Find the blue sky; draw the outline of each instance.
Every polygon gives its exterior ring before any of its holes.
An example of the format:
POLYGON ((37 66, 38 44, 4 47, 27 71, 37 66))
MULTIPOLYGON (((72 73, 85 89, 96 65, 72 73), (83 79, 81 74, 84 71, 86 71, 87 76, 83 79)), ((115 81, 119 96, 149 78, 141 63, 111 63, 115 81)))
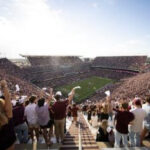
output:
POLYGON ((19 54, 38 55, 81 55, 86 57, 124 55, 150 55, 150 0, 6 0, 8 1, 0 0, 0 48, 1 56, 14 57, 18 57, 19 54))

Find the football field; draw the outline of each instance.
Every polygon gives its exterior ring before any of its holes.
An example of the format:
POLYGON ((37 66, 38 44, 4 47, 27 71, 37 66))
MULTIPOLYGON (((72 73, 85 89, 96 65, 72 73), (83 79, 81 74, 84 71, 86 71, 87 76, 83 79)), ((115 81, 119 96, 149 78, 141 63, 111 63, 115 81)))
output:
POLYGON ((109 83, 113 83, 114 81, 110 79, 106 78, 96 77, 95 76, 93 77, 87 78, 83 80, 78 81, 71 84, 60 87, 55 90, 59 91, 58 90, 62 92, 63 94, 63 95, 67 97, 68 94, 72 88, 76 86, 80 86, 82 88, 80 89, 76 89, 76 93, 74 98, 73 100, 78 103, 87 98, 96 92, 96 90, 100 89, 101 88, 107 84, 109 83))

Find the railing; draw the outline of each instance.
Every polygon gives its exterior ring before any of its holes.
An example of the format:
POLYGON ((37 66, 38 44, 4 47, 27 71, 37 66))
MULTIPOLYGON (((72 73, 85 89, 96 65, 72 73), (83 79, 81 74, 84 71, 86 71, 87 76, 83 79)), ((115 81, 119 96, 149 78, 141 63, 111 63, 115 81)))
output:
POLYGON ((80 122, 79 124, 79 150, 82 150, 82 144, 81 133, 80 122))

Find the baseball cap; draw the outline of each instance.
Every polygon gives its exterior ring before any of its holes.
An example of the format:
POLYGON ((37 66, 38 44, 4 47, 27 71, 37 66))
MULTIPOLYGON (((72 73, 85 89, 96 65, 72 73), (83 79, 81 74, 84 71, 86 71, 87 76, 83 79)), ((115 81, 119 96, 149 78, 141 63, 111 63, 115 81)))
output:
POLYGON ((62 95, 61 91, 57 91, 55 95, 57 95, 62 96, 62 95))

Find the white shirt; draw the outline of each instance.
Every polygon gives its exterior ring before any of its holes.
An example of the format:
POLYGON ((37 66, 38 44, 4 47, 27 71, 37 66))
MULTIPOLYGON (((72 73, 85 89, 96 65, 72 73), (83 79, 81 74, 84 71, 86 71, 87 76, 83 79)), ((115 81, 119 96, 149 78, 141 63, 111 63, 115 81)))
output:
POLYGON ((150 124, 150 104, 146 103, 147 104, 143 104, 142 107, 146 112, 146 116, 145 121, 146 124, 150 124))
POLYGON ((98 117, 96 116, 92 116, 91 119, 92 126, 94 127, 98 126, 98 117))
POLYGON ((146 112, 141 108, 134 108, 136 109, 131 109, 133 110, 129 111, 133 113, 135 118, 134 119, 132 123, 132 125, 130 125, 130 131, 137 132, 141 132, 142 130, 144 118, 146 117, 146 112))
POLYGON ((147 104, 143 104, 142 107, 146 112, 147 114, 150 113, 150 104, 146 103, 147 104))
POLYGON ((37 114, 35 110, 36 106, 38 106, 34 103, 32 104, 30 103, 27 107, 26 105, 25 111, 25 115, 27 118, 28 123, 31 125, 37 124, 37 114))

